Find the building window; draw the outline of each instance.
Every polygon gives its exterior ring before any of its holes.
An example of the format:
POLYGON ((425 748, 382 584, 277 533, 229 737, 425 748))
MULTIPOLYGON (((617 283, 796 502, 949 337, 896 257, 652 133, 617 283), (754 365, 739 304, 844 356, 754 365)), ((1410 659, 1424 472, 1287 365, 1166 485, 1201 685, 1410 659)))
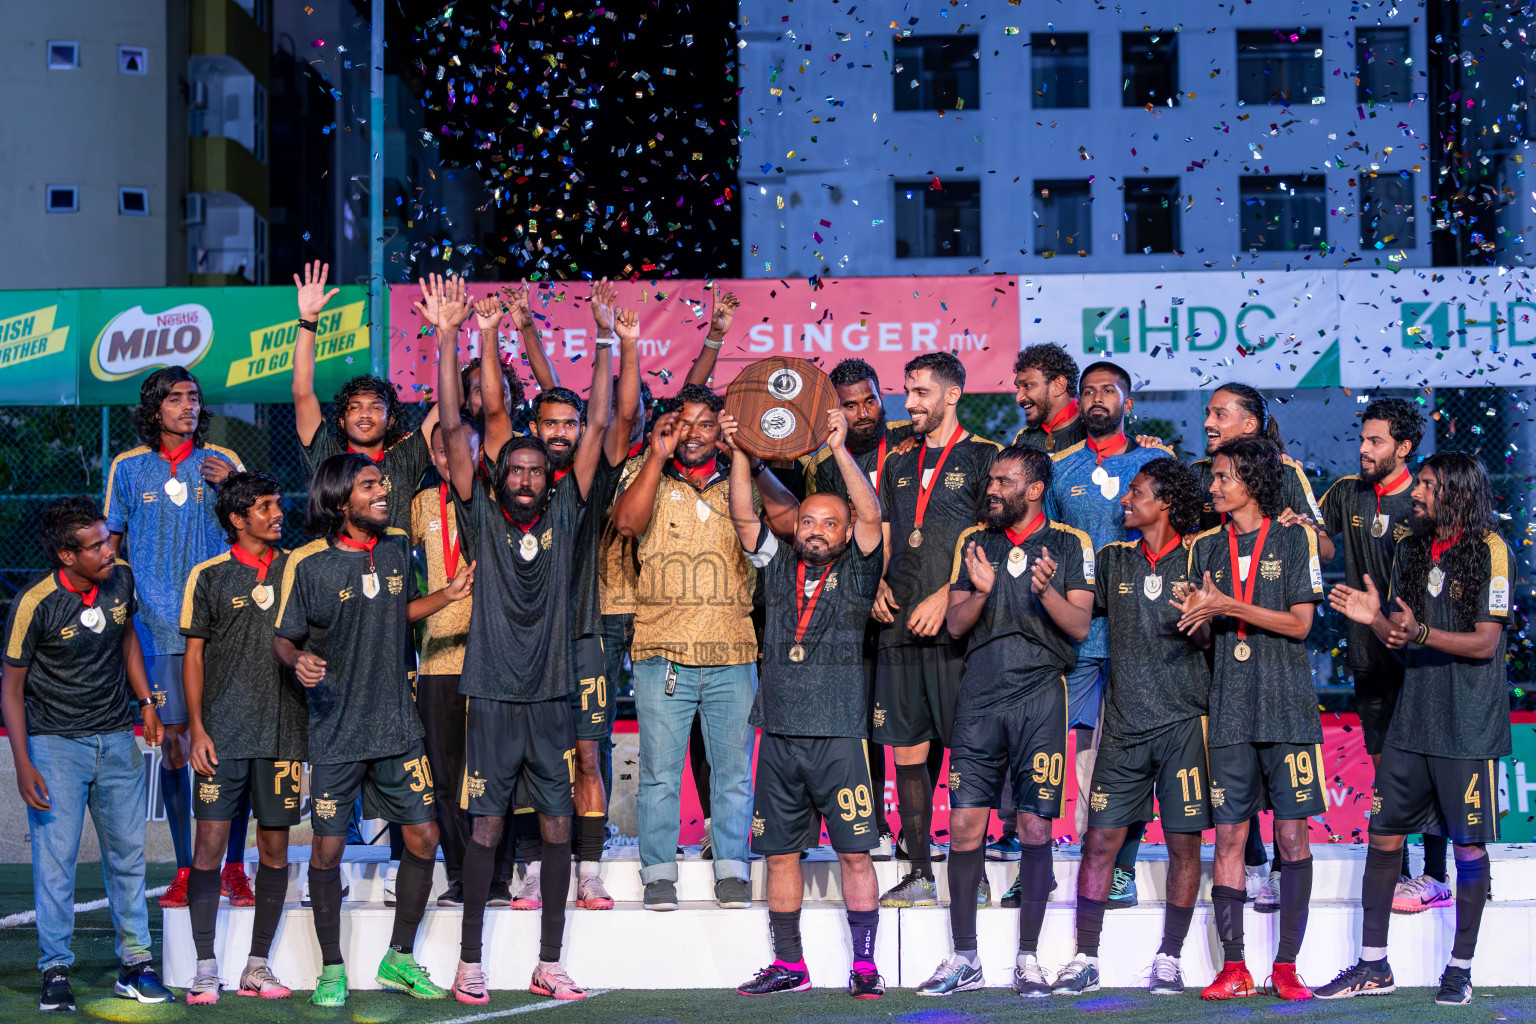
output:
POLYGON ((45 190, 45 208, 48 213, 78 213, 78 186, 72 185, 46 185, 45 190))
POLYGON ((1058 253, 1074 253, 1085 255, 1091 254, 1091 186, 1087 179, 1055 180, 1036 180, 1034 190, 1035 250, 1038 255, 1054 255, 1058 253))
POLYGON ((1357 103, 1390 103, 1412 99, 1412 63, 1410 30, 1406 28, 1363 28, 1356 31, 1357 103))
POLYGON ((1088 36, 1083 33, 1059 34, 1036 33, 1031 35, 1032 106, 1037 109, 1085 108, 1089 106, 1088 36))
POLYGON ((252 152, 258 161, 266 164, 267 156, 267 97, 265 88, 258 82, 253 82, 252 113, 253 120, 252 129, 252 152))
POLYGON ((118 63, 120 73, 131 75, 147 75, 147 49, 139 46, 118 46, 118 63))
POLYGON ((77 69, 79 65, 79 43, 72 41, 48 41, 47 46, 48 69, 77 69))
POLYGON ((1323 39, 1321 29, 1299 30, 1268 30, 1238 31, 1238 59, 1239 101, 1245 104, 1320 104, 1324 102, 1323 39))
POLYGON ((149 192, 147 188, 123 187, 118 189, 119 201, 119 214, 127 216, 148 216, 150 212, 149 207, 149 192))
POLYGON ((1240 180, 1241 222, 1241 245, 1244 250, 1316 250, 1326 244, 1326 185, 1324 175, 1299 175, 1295 176, 1242 176, 1240 180))
POLYGON ((1123 106, 1171 105, 1177 102, 1178 81, 1177 38, 1171 30, 1152 33, 1140 32, 1122 32, 1122 60, 1123 106))
POLYGON ((1401 172, 1396 174, 1371 175, 1363 178, 1360 191, 1361 245, 1377 248, 1414 248, 1416 244, 1416 224, 1412 172, 1401 172))
POLYGON ((894 45, 894 110, 931 110, 976 109, 979 105, 979 62, 977 54, 978 37, 974 35, 916 37, 899 38, 894 45))
POLYGON ((1177 178, 1132 178, 1125 181, 1125 250, 1126 254, 1174 252, 1180 250, 1179 182, 1177 178))
POLYGON ((928 180, 897 182, 895 194, 896 258, 955 257, 974 257, 981 255, 981 198, 979 182, 949 181, 936 190, 928 180))

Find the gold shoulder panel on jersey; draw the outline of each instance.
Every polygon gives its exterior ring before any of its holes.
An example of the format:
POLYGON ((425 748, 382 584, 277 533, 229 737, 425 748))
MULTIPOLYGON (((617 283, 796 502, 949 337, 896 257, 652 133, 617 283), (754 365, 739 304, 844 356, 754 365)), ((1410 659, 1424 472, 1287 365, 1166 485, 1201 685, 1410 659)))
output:
POLYGON ((1322 497, 1321 502, 1325 503, 1334 491, 1344 485, 1353 483, 1359 480, 1358 474, 1352 474, 1337 478, 1322 497))
POLYGON ((1176 454, 1170 446, 1160 442, 1149 446, 1139 446, 1162 451, 1168 457, 1177 458, 1176 454))
POLYGON ((277 621, 281 623, 298 567, 306 558, 329 548, 329 541, 325 538, 320 538, 306 544, 290 553, 284 568, 277 621))
POLYGON ((180 620, 180 628, 186 628, 191 625, 192 609, 192 600, 197 581, 203 570, 220 563, 231 560, 231 554, 228 550, 218 555, 195 565, 190 572, 184 587, 180 620))
POLYGON ((114 558, 114 564, 119 566, 128 567, 131 571, 131 566, 129 562, 120 558, 114 558))
POLYGON ((408 531, 397 527, 390 526, 385 528, 385 536, 405 536, 409 541, 409 535, 408 531))
POLYGON ((57 571, 52 569, 47 575, 25 591, 16 598, 16 608, 11 636, 7 649, 6 656, 13 659, 20 657, 25 636, 32 618, 41 602, 58 590, 57 571))
POLYGON ((999 452, 1004 447, 997 442, 985 437, 973 433, 967 440, 973 441, 981 444, 990 445, 999 452))
POLYGON ((123 452, 113 458, 108 473, 105 491, 104 514, 110 514, 115 476, 119 463, 125 459, 149 453, 151 449, 147 446, 141 445, 123 452))
POLYGON ((1086 440, 1076 443, 1063 450, 1051 453, 1051 457, 1053 462, 1061 460, 1067 456, 1085 448, 1086 444, 1086 440))
POLYGON ((1061 522, 1048 521, 1049 527, 1074 536, 1079 542, 1085 553, 1091 556, 1094 554, 1091 537, 1084 531, 1061 522))
POLYGON ((976 525, 968 528, 961 533, 957 539, 950 583, 952 584, 958 582, 959 571, 963 561, 965 546, 971 536, 979 532, 983 532, 986 528, 980 525, 976 525))
POLYGON ((1191 577, 1194 578, 1193 557, 1196 546, 1203 539, 1220 533, 1225 529, 1225 525, 1219 525, 1197 533, 1187 539, 1186 547, 1188 552, 1188 561, 1187 570, 1191 577))
POLYGON ((246 472, 245 468, 237 453, 230 449, 213 443, 205 442, 204 447, 227 457, 233 464, 238 472, 246 472))
POLYGON ((1514 581, 1511 576, 1510 561, 1509 557, 1510 549, 1503 537, 1495 531, 1489 531, 1483 539, 1489 550, 1490 580, 1502 579, 1505 585, 1506 603, 1504 611, 1495 611, 1491 613, 1505 618, 1509 616, 1508 603, 1508 596, 1512 593, 1514 581))

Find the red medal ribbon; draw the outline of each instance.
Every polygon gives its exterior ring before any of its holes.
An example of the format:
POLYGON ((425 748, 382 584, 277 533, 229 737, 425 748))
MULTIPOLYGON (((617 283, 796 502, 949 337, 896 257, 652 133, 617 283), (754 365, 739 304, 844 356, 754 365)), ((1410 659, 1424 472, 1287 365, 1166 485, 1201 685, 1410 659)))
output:
POLYGON ((627 454, 627 459, 633 458, 639 454, 646 447, 646 442, 643 438, 630 447, 627 454))
POLYGON ((264 582, 269 568, 276 555, 276 549, 269 547, 264 557, 257 558, 237 544, 231 546, 230 553, 237 562, 257 570, 258 582, 264 582))
POLYGON ((448 536, 448 484, 440 481, 439 488, 440 516, 440 525, 441 541, 443 546, 445 571, 447 578, 452 579, 456 574, 460 552, 460 541, 456 534, 450 546, 448 536))
POLYGON ((1049 435, 1077 416, 1079 412, 1079 402, 1074 398, 1049 423, 1042 423, 1042 430, 1049 435))
POLYGON ((917 467, 917 479, 919 490, 915 514, 914 529, 920 529, 923 524, 926 508, 933 490, 933 485, 937 483, 944 464, 953 448, 965 431, 957 426, 949 441, 945 446, 934 468, 931 482, 927 485, 923 485, 923 465, 928 446, 925 439, 921 446, 917 467))
POLYGON ((823 588, 832 573, 831 564, 827 565, 808 600, 805 595, 806 565, 804 561, 799 561, 797 565, 797 623, 795 635, 795 643, 800 645, 823 588))
POLYGON ((1454 546, 1461 539, 1461 531, 1457 531, 1452 537, 1443 540, 1437 537, 1431 540, 1431 553, 1432 563, 1438 564, 1442 557, 1450 547, 1454 546))
POLYGON ((190 457, 193 451, 194 441, 190 437, 173 449, 162 446, 160 456, 170 462, 170 479, 175 479, 179 465, 190 457))
POLYGON ((1183 539, 1176 533, 1170 542, 1160 550, 1154 553, 1148 546, 1144 538, 1141 543, 1140 548, 1149 563, 1149 571, 1155 573, 1157 562, 1180 545, 1183 539))
POLYGON ((874 485, 878 495, 879 483, 887 453, 888 431, 882 433, 878 443, 877 460, 874 485))
POLYGON ((1010 528, 1005 527, 1004 532, 1007 539, 1013 546, 1021 546, 1025 540, 1044 525, 1046 517, 1042 510, 1030 522, 1022 532, 1017 532, 1010 528))
MULTIPOLYGON (((1246 581, 1242 580, 1240 572, 1239 552, 1235 524, 1228 524, 1228 531, 1230 562, 1233 580, 1233 596, 1245 604, 1251 604, 1258 573, 1255 563, 1260 557, 1271 521, 1269 517, 1264 517, 1250 559, 1250 569, 1246 581)), ((1246 637, 1246 620, 1239 619, 1237 634, 1240 641, 1246 637)))
POLYGON ((570 471, 570 467, 569 467, 553 471, 553 483, 558 484, 570 471))
POLYGON ((1411 475, 1406 467, 1402 467, 1398 475, 1388 482, 1384 483, 1378 483, 1373 485, 1376 497, 1376 517, 1380 516, 1380 507, 1382 496, 1393 491, 1406 479, 1411 475))
POLYGON ((1126 442, 1126 436, 1123 431, 1100 443, 1095 443, 1094 439, 1090 437, 1085 438, 1085 445, 1097 455, 1097 464, 1101 465, 1105 458, 1110 455, 1118 454, 1120 449, 1124 447, 1126 442))
POLYGON ((530 533, 535 527, 541 516, 536 516, 526 527, 519 523, 507 512, 505 508, 500 509, 507 521, 517 527, 525 533, 530 533))
POLYGON ((339 545, 361 551, 366 551, 369 556, 369 566, 370 572, 374 570, 373 551, 377 544, 379 539, 377 535, 370 535, 365 542, 359 542, 342 532, 337 539, 339 545))
POLYGON ((703 485, 714 473, 717 466, 718 456, 714 456, 707 462, 695 467, 687 467, 674 458, 674 467, 697 488, 702 489, 703 485))
POLYGON ((88 608, 93 606, 98 596, 99 587, 94 585, 87 591, 76 590, 70 583, 64 570, 59 569, 59 578, 61 585, 67 590, 82 598, 84 605, 88 608))
POLYGON ((349 444, 347 448, 348 453, 362 454, 376 464, 381 463, 386 451, 381 447, 377 454, 371 454, 356 448, 349 444))

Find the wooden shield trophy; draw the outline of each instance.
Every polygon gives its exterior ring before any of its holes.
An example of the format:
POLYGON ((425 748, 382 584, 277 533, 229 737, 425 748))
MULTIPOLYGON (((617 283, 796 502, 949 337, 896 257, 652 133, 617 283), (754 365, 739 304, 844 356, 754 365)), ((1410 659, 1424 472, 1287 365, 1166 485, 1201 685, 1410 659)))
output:
POLYGON ((743 450, 762 459, 775 460, 794 459, 818 449, 828 437, 827 411, 838 406, 837 394, 827 375, 818 367, 807 360, 789 357, 772 357, 747 365, 728 387, 724 409, 740 423, 735 444, 743 450))

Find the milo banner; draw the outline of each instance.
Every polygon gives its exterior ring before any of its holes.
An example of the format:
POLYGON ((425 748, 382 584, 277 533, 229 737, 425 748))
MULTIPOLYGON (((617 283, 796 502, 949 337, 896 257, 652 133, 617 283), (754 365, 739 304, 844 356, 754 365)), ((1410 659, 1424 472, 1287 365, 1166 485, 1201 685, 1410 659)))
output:
MULTIPOLYGON (((279 403, 291 401, 290 382, 297 331, 293 288, 271 287, 92 290, 0 293, 0 404, 126 405, 136 403, 143 378, 161 366, 184 366, 198 376, 207 403, 279 403)), ((366 290, 346 286, 322 315, 317 337, 316 393, 330 395, 347 378, 369 370, 370 352, 366 290)))

